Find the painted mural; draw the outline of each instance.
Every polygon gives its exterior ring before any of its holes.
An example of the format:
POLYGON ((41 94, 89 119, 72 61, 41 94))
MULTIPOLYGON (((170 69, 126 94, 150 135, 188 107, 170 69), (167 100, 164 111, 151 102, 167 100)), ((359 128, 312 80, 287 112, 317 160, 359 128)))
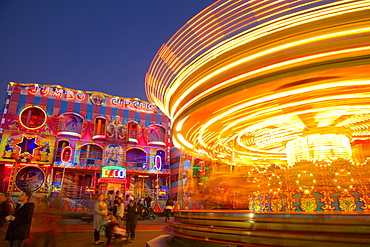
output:
POLYGON ((122 161, 123 153, 124 153, 122 148, 120 145, 110 144, 105 148, 103 156, 103 165, 106 166, 122 166, 122 161))
POLYGON ((1 161, 15 162, 30 163, 47 164, 51 164, 52 162, 54 147, 55 138, 52 136, 46 136, 25 134, 16 132, 4 132, 2 142, 0 147, 1 161))
POLYGON ((31 166, 27 166, 18 171, 17 175, 16 176, 16 185, 19 190, 24 191, 29 190, 33 192, 34 191, 38 190, 43 185, 45 178, 43 171, 40 168, 31 166))

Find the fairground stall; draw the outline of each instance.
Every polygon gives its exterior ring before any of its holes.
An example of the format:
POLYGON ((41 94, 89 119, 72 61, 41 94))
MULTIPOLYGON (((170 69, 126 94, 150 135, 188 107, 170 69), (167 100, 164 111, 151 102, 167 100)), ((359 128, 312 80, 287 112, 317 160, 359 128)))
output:
POLYGON ((37 193, 43 194, 56 198, 67 198, 72 202, 65 207, 75 209, 76 200, 90 199, 98 193, 106 194, 119 192, 122 196, 128 192, 136 198, 141 198, 148 194, 153 198, 157 198, 159 189, 169 187, 169 173, 170 123, 168 118, 154 105, 144 101, 113 96, 97 92, 90 92, 65 88, 57 85, 43 85, 31 83, 19 83, 9 82, 7 89, 7 96, 0 128, 2 137, 0 148, 0 168, 1 190, 14 194, 29 189, 37 193))

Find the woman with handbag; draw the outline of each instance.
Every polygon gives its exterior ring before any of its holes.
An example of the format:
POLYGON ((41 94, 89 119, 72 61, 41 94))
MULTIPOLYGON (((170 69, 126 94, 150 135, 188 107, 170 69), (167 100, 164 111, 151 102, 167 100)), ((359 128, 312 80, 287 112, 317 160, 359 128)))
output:
POLYGON ((118 198, 118 202, 117 211, 116 215, 118 220, 119 225, 123 226, 124 224, 124 216, 125 216, 124 212, 125 206, 123 202, 123 199, 122 198, 118 198))
POLYGON ((170 219, 170 213, 173 209, 174 207, 174 203, 171 197, 170 196, 166 202, 165 207, 165 213, 166 215, 165 222, 170 219))
POLYGON ((104 222, 105 217, 108 215, 108 210, 107 205, 104 201, 104 198, 102 194, 100 194, 99 193, 98 198, 94 205, 93 219, 94 235, 94 244, 97 245, 98 245, 104 242, 100 240, 100 230, 104 222))

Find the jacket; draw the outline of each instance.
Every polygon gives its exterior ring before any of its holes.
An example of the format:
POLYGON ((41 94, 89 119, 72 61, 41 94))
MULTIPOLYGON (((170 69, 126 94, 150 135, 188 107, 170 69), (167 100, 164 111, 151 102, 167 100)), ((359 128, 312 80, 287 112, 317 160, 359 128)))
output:
POLYGON ((14 215, 15 218, 14 221, 10 221, 10 223, 7 230, 5 240, 11 241, 16 240, 21 240, 28 239, 30 234, 30 229, 32 221, 33 214, 35 206, 34 203, 30 202, 26 202, 22 207, 21 204, 17 204, 16 207, 14 215))
POLYGON ((138 219, 138 214, 140 214, 140 209, 135 202, 134 206, 131 207, 130 204, 127 205, 125 209, 127 220, 127 221, 131 221, 131 222, 139 220, 138 219))
POLYGON ((101 202, 96 201, 94 205, 93 220, 93 226, 95 230, 99 230, 108 212, 107 205, 104 201, 99 201, 101 202))
POLYGON ((0 226, 1 228, 4 224, 5 221, 6 223, 5 217, 11 214, 11 210, 12 206, 8 201, 4 201, 4 202, 0 204, 0 226))

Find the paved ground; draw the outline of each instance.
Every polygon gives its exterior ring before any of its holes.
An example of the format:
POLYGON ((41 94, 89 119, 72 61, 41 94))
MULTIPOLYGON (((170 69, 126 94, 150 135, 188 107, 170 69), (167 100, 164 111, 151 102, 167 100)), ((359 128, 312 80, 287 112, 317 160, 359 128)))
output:
MULTIPOLYGON (((56 236, 56 242, 57 243, 56 247, 90 247, 97 246, 104 247, 107 245, 105 243, 98 245, 94 245, 93 228, 91 223, 85 223, 78 219, 61 219, 59 226, 58 224, 59 232, 56 236)), ((160 236, 169 236, 163 232, 162 228, 166 226, 167 223, 164 222, 164 217, 159 217, 153 220, 138 221, 138 225, 136 231, 136 235, 134 243, 129 243, 120 241, 116 241, 111 245, 114 247, 146 247, 146 242, 153 242, 154 239, 160 236)), ((159 241, 155 241, 150 247, 165 247, 166 245, 164 242, 158 246, 159 241)), ((37 246, 26 242, 24 247, 39 247, 37 246)), ((4 247, 8 244, 0 240, 0 247, 4 247)), ((101 240, 107 240, 102 235, 101 240)))
MULTIPOLYGON (((61 244, 57 246, 77 247, 95 246, 93 239, 93 231, 92 224, 84 223, 79 220, 67 219, 63 219, 61 222, 61 234, 57 235, 58 244, 61 244)), ((147 242, 161 235, 166 235, 161 229, 167 225, 164 221, 164 217, 158 217, 153 220, 138 221, 138 223, 136 231, 136 235, 134 243, 122 242, 117 239, 111 246, 117 247, 121 246, 134 247, 145 247, 147 242)), ((105 236, 101 236, 101 240, 105 240, 105 236)), ((99 246, 105 246, 105 242, 99 246)))
MULTIPOLYGON (((89 247, 98 246, 93 244, 93 232, 88 232, 69 232, 61 234, 57 236, 57 240, 58 244, 57 247, 89 247)), ((161 235, 166 235, 162 231, 154 230, 138 230, 136 233, 136 237, 134 243, 130 243, 117 241, 111 245, 117 247, 123 246, 132 247, 145 247, 147 242, 161 235)), ((99 246, 103 247, 107 245, 104 243, 99 246)), ((103 237, 102 240, 106 240, 103 237)))

